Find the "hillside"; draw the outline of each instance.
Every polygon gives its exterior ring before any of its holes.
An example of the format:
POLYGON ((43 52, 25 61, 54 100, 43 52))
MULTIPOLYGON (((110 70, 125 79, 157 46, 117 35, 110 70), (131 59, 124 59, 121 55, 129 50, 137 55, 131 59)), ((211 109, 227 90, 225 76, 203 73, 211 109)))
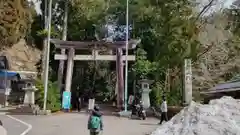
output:
POLYGON ((36 64, 40 59, 41 53, 41 51, 35 48, 28 45, 27 44, 25 41, 26 40, 21 39, 17 44, 15 44, 10 48, 8 48, 0 52, 0 56, 1 55, 7 56, 7 58, 9 62, 10 66, 10 70, 17 71, 30 71, 35 72, 37 71, 36 64))
POLYGON ((240 72, 240 58, 239 51, 237 47, 238 43, 238 41, 232 34, 229 30, 225 29, 226 25, 226 20, 227 19, 222 16, 217 16, 217 15, 212 18, 213 19, 211 22, 207 22, 202 28, 202 30, 199 36, 199 40, 200 40, 202 44, 201 48, 203 54, 199 58, 195 64, 193 68, 193 72, 194 82, 193 80, 194 89, 199 90, 205 90, 212 87, 217 84, 223 82, 230 80, 232 78, 240 72))

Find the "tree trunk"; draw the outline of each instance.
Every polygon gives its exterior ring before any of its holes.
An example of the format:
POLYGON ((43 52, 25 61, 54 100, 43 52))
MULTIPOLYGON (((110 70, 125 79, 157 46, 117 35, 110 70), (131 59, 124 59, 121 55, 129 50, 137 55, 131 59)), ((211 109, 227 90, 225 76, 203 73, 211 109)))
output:
MULTIPOLYGON (((67 34, 68 18, 68 0, 66 0, 65 3, 65 7, 64 20, 63 29, 62 40, 67 40, 67 34)), ((61 90, 62 88, 63 73, 64 71, 64 60, 60 60, 58 72, 58 89, 61 90)), ((65 54, 65 49, 61 49, 61 54, 65 54)))

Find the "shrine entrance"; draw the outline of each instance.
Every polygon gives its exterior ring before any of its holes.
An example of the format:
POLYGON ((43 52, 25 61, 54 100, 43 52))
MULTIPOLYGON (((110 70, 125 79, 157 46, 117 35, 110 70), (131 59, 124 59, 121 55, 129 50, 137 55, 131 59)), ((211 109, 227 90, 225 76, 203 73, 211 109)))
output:
POLYGON ((72 78, 74 63, 74 61, 100 61, 98 60, 105 61, 116 61, 117 85, 116 83, 116 86, 115 93, 117 93, 117 107, 120 108, 122 107, 124 99, 124 87, 123 66, 123 61, 126 60, 126 56, 128 61, 135 61, 135 55, 129 55, 127 56, 123 55, 123 50, 127 50, 125 49, 131 50, 135 49, 140 40, 129 40, 128 44, 129 48, 125 48, 126 42, 124 41, 115 41, 111 42, 103 41, 92 41, 87 42, 73 41, 67 41, 55 39, 51 39, 51 43, 53 43, 57 49, 64 49, 68 50, 68 54, 55 54, 54 59, 57 60, 67 60, 67 65, 65 81, 65 87, 64 91, 71 92, 72 78), (75 54, 75 50, 87 50, 91 51, 92 54, 88 55, 77 55, 75 54), (107 50, 108 54, 102 54, 99 52, 103 50, 107 50), (115 51, 116 55, 112 53, 115 51))

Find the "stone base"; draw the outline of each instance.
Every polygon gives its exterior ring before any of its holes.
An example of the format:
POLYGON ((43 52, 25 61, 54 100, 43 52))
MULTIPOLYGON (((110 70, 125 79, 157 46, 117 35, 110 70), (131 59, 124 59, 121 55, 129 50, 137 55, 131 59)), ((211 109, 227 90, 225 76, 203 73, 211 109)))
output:
POLYGON ((30 105, 19 105, 16 109, 12 110, 11 109, 11 113, 15 113, 26 114, 33 114, 34 110, 30 105))
POLYGON ((131 115, 131 111, 120 111, 122 112, 118 112, 118 115, 121 117, 128 117, 128 119, 131 115))
MULTIPOLYGON (((117 112, 118 113, 114 115, 117 115, 121 117, 126 117, 130 118, 131 116, 132 111, 130 110, 126 112, 125 111, 117 112)), ((149 117, 156 117, 154 111, 150 108, 146 109, 145 108, 146 114, 146 116, 149 117)), ((162 115, 158 115, 157 117, 161 116, 162 115)))
POLYGON ((35 105, 21 105, 16 108, 17 109, 11 110, 11 113, 21 114, 32 115, 50 115, 51 113, 51 111, 49 110, 43 111, 45 110, 40 110, 39 106, 35 105))
POLYGON ((7 100, 5 103, 5 107, 9 106, 9 102, 7 100))
POLYGON ((38 115, 50 115, 51 114, 51 110, 40 110, 38 115))

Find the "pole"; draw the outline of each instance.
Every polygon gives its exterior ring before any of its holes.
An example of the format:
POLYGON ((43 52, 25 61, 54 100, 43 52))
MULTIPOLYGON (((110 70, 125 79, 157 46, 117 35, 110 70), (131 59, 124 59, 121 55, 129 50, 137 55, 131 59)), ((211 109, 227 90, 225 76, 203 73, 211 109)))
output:
POLYGON ((126 113, 127 109, 127 103, 128 87, 128 45, 129 29, 129 4, 128 0, 126 0, 126 50, 125 65, 125 99, 124 103, 125 102, 124 110, 126 113))
POLYGON ((46 56, 45 54, 46 58, 45 62, 44 81, 44 103, 43 110, 46 110, 47 97, 48 85, 48 79, 49 63, 49 59, 50 45, 51 31, 51 27, 52 11, 52 0, 49 0, 48 13, 48 32, 47 41, 47 45, 46 56))
MULTIPOLYGON (((41 80, 44 80, 44 73, 45 75, 44 70, 45 72, 45 68, 46 54, 45 56, 47 48, 46 49, 47 44, 47 40, 46 37, 44 37, 43 46, 44 44, 43 49, 42 58, 42 62, 41 69, 42 67, 41 74, 41 80)), ((47 30, 48 26, 48 19, 47 21, 48 18, 47 13, 48 15, 48 11, 47 8, 48 10, 48 5, 47 0, 42 1, 44 2, 44 30, 47 30)))
POLYGON ((6 66, 5 64, 4 75, 4 83, 5 87, 4 85, 5 95, 5 100, 4 105, 6 108, 7 104, 7 99, 8 101, 7 97, 8 99, 7 90, 7 71, 6 66))

